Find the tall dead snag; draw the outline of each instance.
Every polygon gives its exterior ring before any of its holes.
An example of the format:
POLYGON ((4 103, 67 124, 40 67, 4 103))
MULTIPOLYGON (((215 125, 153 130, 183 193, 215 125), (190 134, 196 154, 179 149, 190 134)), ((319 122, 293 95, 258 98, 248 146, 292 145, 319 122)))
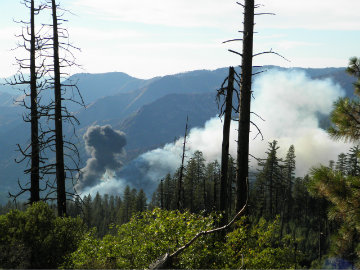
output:
POLYGON ((184 163, 186 148, 186 142, 188 130, 188 118, 187 116, 186 122, 184 138, 183 147, 182 158, 180 170, 179 174, 178 185, 178 189, 177 208, 178 210, 182 210, 184 206, 184 202, 183 185, 182 187, 183 179, 184 163))
MULTIPOLYGON (((54 91, 54 97, 42 112, 44 116, 48 117, 48 120, 55 120, 47 132, 47 142, 49 150, 55 154, 55 163, 48 164, 47 175, 52 176, 55 174, 55 179, 54 183, 50 185, 51 194, 56 193, 57 207, 59 216, 66 216, 66 205, 67 195, 74 196, 74 192, 67 192, 65 183, 67 179, 74 181, 79 174, 79 153, 76 144, 72 142, 70 136, 64 139, 63 128, 64 121, 70 124, 73 129, 73 134, 76 138, 75 129, 75 124, 79 124, 77 118, 67 109, 66 102, 73 102, 83 106, 84 102, 77 86, 69 80, 66 84, 60 80, 67 78, 70 75, 62 70, 74 66, 78 66, 75 62, 75 58, 72 52, 72 49, 80 50, 70 43, 67 29, 60 25, 68 20, 62 18, 67 11, 63 9, 57 4, 55 0, 48 0, 46 8, 52 13, 52 24, 46 26, 50 28, 49 30, 52 34, 47 38, 48 42, 44 55, 46 59, 46 67, 48 71, 49 77, 47 84, 47 88, 54 91), (75 100, 76 93, 80 101, 75 100), (62 14, 56 14, 60 10, 62 14)), ((51 199, 55 199, 53 194, 51 199)))
POLYGON ((252 71, 253 49, 254 18, 254 13, 255 7, 254 0, 245 0, 244 11, 244 21, 242 57, 240 89, 239 114, 238 130, 237 153, 237 174, 236 178, 237 186, 237 190, 236 211, 239 211, 245 205, 247 194, 248 165, 249 161, 249 143, 250 121, 250 112, 252 81, 252 71))
POLYGON ((37 88, 37 83, 35 55, 36 50, 35 25, 35 7, 34 0, 31 0, 31 5, 30 9, 31 13, 31 17, 30 30, 31 35, 30 62, 30 84, 31 92, 30 96, 31 100, 31 144, 32 148, 31 153, 31 176, 30 203, 32 203, 40 200, 39 173, 40 158, 39 157, 39 139, 38 135, 39 131, 38 124, 38 112, 37 105, 38 101, 37 88))
POLYGON ((59 49, 58 26, 57 7, 55 1, 56 0, 52 0, 51 4, 52 4, 53 33, 53 43, 54 77, 54 84, 55 106, 55 129, 56 151, 56 173, 57 193, 57 197, 58 215, 61 216, 66 215, 66 196, 65 179, 64 156, 64 150, 62 122, 61 88, 61 84, 60 80, 61 76, 60 71, 59 49))
POLYGON ((39 104, 40 99, 38 95, 42 89, 43 91, 44 83, 39 81, 45 81, 44 76, 45 72, 43 63, 41 57, 41 52, 45 41, 40 34, 41 30, 38 32, 35 31, 35 18, 44 8, 43 4, 35 8, 35 0, 25 0, 22 2, 30 12, 30 21, 23 21, 17 22, 23 25, 22 33, 16 37, 21 39, 16 49, 23 49, 29 54, 29 58, 16 58, 19 69, 16 75, 6 83, 15 86, 26 86, 22 90, 25 94, 23 99, 15 102, 31 112, 23 115, 23 121, 31 123, 31 142, 24 150, 18 143, 18 149, 21 154, 22 158, 14 160, 19 163, 30 158, 30 168, 26 168, 24 171, 25 174, 30 174, 30 188, 26 188, 19 183, 20 191, 16 194, 9 195, 15 199, 25 192, 30 191, 30 198, 29 202, 32 203, 40 200, 40 178, 41 180, 40 172, 41 168, 40 164, 44 161, 40 156, 42 141, 39 134, 39 122, 41 106, 39 104), (30 97, 30 105, 27 104, 30 97), (26 72, 24 76, 24 69, 26 72))
POLYGON ((222 84, 222 86, 218 91, 217 97, 219 101, 220 95, 225 95, 225 110, 221 109, 220 114, 220 118, 224 114, 223 137, 222 147, 221 168, 220 193, 220 210, 223 214, 222 224, 224 225, 227 221, 228 217, 227 193, 228 187, 228 170, 229 148, 229 144, 230 128, 232 116, 232 107, 233 109, 232 100, 234 88, 234 77, 235 71, 233 67, 229 67, 229 75, 227 79, 228 83, 227 87, 225 89, 222 84))
POLYGON ((252 76, 264 72, 262 71, 252 74, 252 65, 253 57, 265 54, 274 54, 288 61, 290 61, 279 54, 271 50, 253 54, 254 19, 255 15, 276 15, 273 13, 255 13, 255 9, 260 7, 260 5, 255 5, 254 0, 244 0, 245 5, 238 2, 237 3, 244 8, 244 18, 243 39, 234 39, 223 42, 242 41, 242 53, 232 50, 228 50, 242 57, 240 87, 240 92, 238 112, 239 113, 238 126, 237 155, 236 178, 236 210, 239 211, 245 203, 248 191, 247 185, 249 170, 249 142, 250 124, 254 125, 258 132, 255 138, 260 134, 262 137, 262 133, 256 124, 250 120, 250 114, 252 113, 264 121, 260 116, 255 113, 250 111, 252 91, 252 76))

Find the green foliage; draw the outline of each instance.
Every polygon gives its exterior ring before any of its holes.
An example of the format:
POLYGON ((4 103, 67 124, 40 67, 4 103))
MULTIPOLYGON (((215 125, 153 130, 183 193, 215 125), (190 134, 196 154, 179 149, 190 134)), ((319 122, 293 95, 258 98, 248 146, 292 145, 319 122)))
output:
POLYGON ((12 210, 8 214, 0 216, 0 267, 5 268, 57 268, 66 258, 66 256, 75 250, 84 232, 84 227, 80 219, 55 217, 54 213, 47 204, 40 202, 32 205, 24 212, 16 210, 12 210))
POLYGON ((358 79, 354 84, 354 90, 355 94, 360 95, 360 58, 355 57, 351 57, 349 61, 349 64, 346 70, 347 73, 358 78, 358 79))
POLYGON ((328 218, 337 222, 340 226, 337 233, 333 236, 332 247, 332 254, 339 256, 352 262, 356 262, 360 264, 360 238, 360 178, 357 176, 345 175, 339 171, 334 171, 327 167, 322 166, 312 170, 312 177, 309 186, 310 191, 315 195, 325 197, 331 204, 328 210, 328 218))
MULTIPOLYGON (((63 267, 80 269, 89 268, 145 268, 166 252, 172 253, 185 244, 201 231, 212 229, 219 220, 220 216, 213 215, 205 217, 187 212, 183 213, 156 208, 153 210, 140 213, 131 218, 130 222, 116 227, 116 235, 107 235, 101 239, 96 238, 96 232, 92 231, 87 234, 75 252, 71 254, 69 262, 63 267)), ((221 241, 219 235, 213 234, 201 237, 196 241, 174 260, 172 267, 192 269, 197 268, 239 268, 243 265, 248 268, 295 268, 302 257, 301 252, 297 251, 295 242, 289 235, 281 236, 279 218, 272 222, 266 222, 263 218, 253 226, 245 225, 244 219, 237 224, 237 228, 226 236, 226 242, 221 241)))
POLYGON ((328 131, 331 136, 335 139, 344 139, 351 142, 356 142, 360 140, 360 117, 359 119, 360 111, 360 103, 359 99, 341 98, 335 102, 333 106, 333 110, 330 116, 331 120, 333 124, 328 131))
POLYGON ((234 268, 259 269, 283 269, 296 268, 297 264, 297 261, 301 259, 302 255, 296 248, 294 240, 288 235, 281 237, 280 234, 280 222, 278 218, 271 222, 267 222, 265 219, 261 218, 257 224, 253 226, 245 225, 245 219, 243 219, 237 224, 238 228, 233 231, 226 236, 227 240, 226 244, 228 260, 226 267, 234 268))
MULTIPOLYGON (((90 232, 81 242, 79 248, 72 254, 67 268, 142 268, 147 267, 161 255, 167 252, 173 252, 179 247, 183 245, 202 230, 212 229, 216 220, 214 216, 204 217, 187 212, 183 213, 176 211, 168 211, 157 208, 152 211, 148 211, 137 214, 127 223, 116 227, 116 235, 107 235, 102 239, 95 239, 94 232, 90 232)), ((223 254, 220 249, 221 245, 214 237, 203 237, 196 242, 181 255, 178 260, 174 262, 174 267, 181 268, 203 268, 206 264, 206 267, 218 267, 220 261, 223 254)))
POLYGON ((90 194, 84 197, 81 204, 79 200, 68 204, 69 206, 69 215, 73 217, 81 217, 89 230, 95 226, 97 237, 102 237, 111 231, 109 231, 109 226, 113 224, 122 224, 128 222, 134 213, 143 211, 147 209, 147 200, 145 192, 141 189, 139 192, 135 189, 131 190, 129 186, 126 186, 121 200, 120 196, 115 196, 106 194, 102 196, 98 192, 93 199, 90 194))

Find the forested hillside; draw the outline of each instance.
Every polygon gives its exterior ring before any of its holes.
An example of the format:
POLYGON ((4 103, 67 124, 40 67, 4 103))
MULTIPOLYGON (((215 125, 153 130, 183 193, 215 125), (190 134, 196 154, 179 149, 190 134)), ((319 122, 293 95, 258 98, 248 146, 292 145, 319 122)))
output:
MULTIPOLYGON (((69 80, 77 83, 86 104, 88 104, 87 108, 72 104, 80 124, 76 131, 79 138, 86 132, 87 128, 93 125, 101 125, 110 124, 115 129, 124 131, 127 135, 127 143, 125 147, 127 152, 126 163, 146 151, 156 148, 166 143, 173 142, 174 138, 182 136, 186 118, 188 115, 190 127, 202 127, 206 121, 218 114, 218 108, 216 104, 216 91, 226 76, 227 68, 212 71, 197 71, 146 80, 137 79, 122 73, 94 74, 81 74, 73 75, 69 80)), ((16 151, 16 145, 26 141, 28 125, 22 121, 23 108, 6 103, 8 105, 0 107, 3 111, 2 115, 6 121, 1 121, 1 130, 0 134, 1 150, 3 154, 0 158, 0 167, 2 171, 0 178, 0 185, 2 189, 0 201, 5 204, 8 191, 15 192, 17 188, 17 180, 25 181, 22 174, 22 165, 11 161, 20 156, 16 151)), ((353 96, 352 84, 355 80, 344 72, 344 68, 306 69, 286 69, 278 67, 270 66, 263 70, 297 71, 304 71, 310 79, 331 79, 335 83, 340 85, 345 91, 347 96, 353 96)), ((81 158, 81 167, 83 167, 88 157, 82 140, 79 140, 79 147, 81 158)), ((14 98, 20 92, 13 88, 2 86, 4 93, 11 92, 14 98)), ((328 125, 328 116, 320 115, 324 128, 328 125)), ((72 136, 72 129, 65 130, 67 136, 72 136)))
MULTIPOLYGON (((21 4, 28 17, 15 20, 20 30, 15 36, 17 43, 12 51, 16 68, 13 76, 0 80, 0 269, 358 269, 360 263, 360 57, 351 57, 346 68, 339 67, 340 60, 357 42, 358 22, 350 21, 358 16, 359 5, 347 6, 345 13, 330 1, 326 5, 308 2, 270 1, 266 5, 250 0, 236 1, 236 11, 225 1, 126 1, 68 1, 67 5, 82 12, 77 17, 57 0, 22 0, 21 4), (146 79, 139 79, 122 72, 94 73, 75 73, 83 67, 77 61, 81 58, 95 72, 107 70, 141 70, 146 79), (275 4, 283 18, 274 24, 259 28, 263 15, 276 15, 262 8, 275 4), (81 39, 86 57, 78 58, 81 49, 73 43, 68 30, 69 14, 75 22, 75 37, 81 39), (242 29, 221 43, 234 58, 219 54, 219 44, 234 26, 238 27, 242 18, 242 29), (268 56, 275 56, 286 62, 288 67, 257 65, 268 56), (280 47, 305 67, 325 67, 321 68, 295 67, 287 57, 278 51, 280 47), (193 70, 206 67, 214 70, 193 70)), ((0 2, 3 11, 20 15, 13 1, 0 2)), ((6 27, 1 32, 0 55, 11 27, 0 17, 6 27)), ((9 68, 6 61, 0 63, 0 73, 9 68)))

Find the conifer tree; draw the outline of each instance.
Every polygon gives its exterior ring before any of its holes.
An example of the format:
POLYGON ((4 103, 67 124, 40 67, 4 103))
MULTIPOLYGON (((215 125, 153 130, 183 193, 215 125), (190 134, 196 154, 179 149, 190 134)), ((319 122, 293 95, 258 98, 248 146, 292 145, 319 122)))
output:
MULTIPOLYGON (((339 98, 334 104, 330 117, 332 124, 328 131, 331 136, 335 139, 344 139, 348 141, 354 142, 358 142, 360 139, 360 103, 359 99, 351 99, 346 97, 344 98, 339 98)), ((349 65, 346 71, 351 75, 355 76, 357 80, 354 85, 356 95, 360 94, 359 88, 360 84, 360 62, 359 58, 354 57, 349 60, 349 65)))
POLYGON ((355 176, 359 176, 360 174, 360 169, 359 158, 360 150, 358 145, 351 148, 350 149, 348 154, 347 155, 347 161, 346 170, 348 175, 355 176))
POLYGON ((83 201, 82 212, 83 210, 83 217, 86 224, 88 228, 91 228, 93 225, 93 221, 92 223, 93 218, 93 214, 92 199, 91 195, 90 194, 86 196, 84 196, 83 201))
POLYGON ((285 160, 285 190, 285 194, 283 203, 284 205, 284 209, 286 206, 286 213, 283 213, 284 216, 286 216, 286 221, 288 221, 289 220, 292 209, 293 202, 292 199, 292 193, 293 185, 295 177, 296 162, 295 159, 295 149, 294 145, 291 145, 287 153, 285 160))
POLYGON ((269 197, 269 211, 270 217, 273 217, 275 213, 276 209, 276 204, 274 207, 274 202, 276 198, 276 196, 275 196, 278 180, 277 182, 278 174, 278 164, 277 151, 279 148, 277 145, 277 141, 274 141, 269 143, 269 147, 268 152, 266 152, 268 155, 265 165, 265 173, 267 180, 268 191, 269 197))
MULTIPOLYGON (((328 167, 323 166, 313 169, 310 187, 314 195, 319 194, 324 198, 331 203, 332 207, 328 209, 328 215, 330 219, 337 221, 340 226, 335 241, 332 242, 333 248, 335 254, 344 258, 360 267, 360 245, 358 244, 360 241, 360 219, 359 204, 360 178, 357 176, 351 176, 347 170, 348 175, 346 175, 346 155, 342 153, 339 157, 335 171, 328 167)), ((334 108, 331 114, 332 127, 329 130, 330 135, 336 139, 343 139, 358 143, 360 140, 359 126, 360 104, 358 99, 341 98, 334 104, 334 108)), ((349 66, 347 72, 355 76, 359 80, 354 84, 355 94, 359 94, 360 66, 359 58, 350 58, 349 66)))
POLYGON ((163 190, 164 196, 164 209, 169 210, 171 209, 173 199, 175 194, 174 191, 175 190, 173 186, 171 174, 167 174, 164 181, 163 187, 164 191, 163 190))
POLYGON ((342 153, 338 155, 338 159, 336 163, 336 170, 344 174, 344 175, 346 174, 346 170, 347 160, 346 154, 342 153))
POLYGON ((147 208, 147 204, 146 202, 147 200, 145 192, 144 193, 143 189, 140 189, 140 190, 137 195, 136 200, 136 212, 142 212, 146 210, 147 208))
POLYGON ((121 210, 120 221, 121 223, 125 223, 129 221, 131 216, 132 204, 131 191, 129 186, 127 185, 124 190, 123 196, 123 200, 121 210))

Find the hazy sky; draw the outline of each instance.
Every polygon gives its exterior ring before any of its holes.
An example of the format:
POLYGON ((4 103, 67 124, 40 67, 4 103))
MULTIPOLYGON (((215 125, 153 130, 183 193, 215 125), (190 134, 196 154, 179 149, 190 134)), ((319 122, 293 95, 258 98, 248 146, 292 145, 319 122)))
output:
MULTIPOLYGON (((73 44, 81 48, 81 52, 77 53, 78 63, 83 66, 83 70, 73 71, 95 73, 119 71, 141 78, 147 78, 197 69, 212 69, 233 65, 239 65, 241 61, 240 57, 227 51, 228 48, 241 50, 241 43, 221 44, 224 40, 242 37, 237 31, 242 29, 242 8, 233 0, 81 0, 61 0, 62 7, 71 10, 75 15, 65 15, 69 21, 67 25, 73 44)), ((255 65, 279 65, 289 67, 315 67, 346 66, 350 56, 360 56, 360 0, 260 0, 256 2, 263 5, 258 12, 276 12, 276 16, 257 16, 256 25, 255 52, 266 51, 271 49, 283 55, 291 61, 289 63, 276 56, 262 56, 255 59, 255 65)), ((17 45, 14 34, 19 33, 20 27, 12 19, 27 20, 29 11, 17 0, 0 0, 0 61, 0 78, 12 75, 16 70, 14 63, 15 52, 10 51, 17 45)), ((44 22, 49 22, 45 16, 44 22)))

